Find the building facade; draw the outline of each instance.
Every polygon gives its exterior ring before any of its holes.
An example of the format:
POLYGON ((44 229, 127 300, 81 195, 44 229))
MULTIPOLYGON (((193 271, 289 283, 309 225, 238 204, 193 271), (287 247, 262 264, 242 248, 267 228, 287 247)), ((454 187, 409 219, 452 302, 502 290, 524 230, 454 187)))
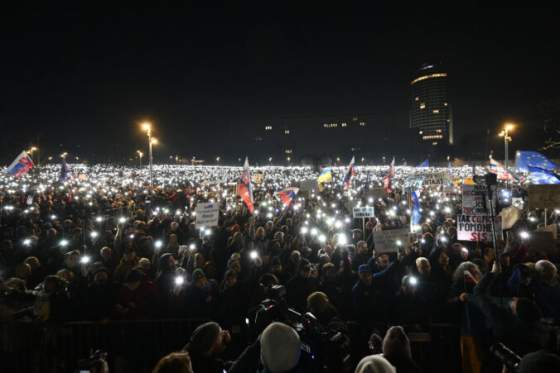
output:
POLYGON ((454 144, 454 129, 452 111, 451 105, 448 98, 448 74, 434 65, 423 65, 418 71, 411 83, 410 120, 410 128, 415 129, 420 139, 424 143, 429 143, 434 146, 446 145, 450 146, 454 144))

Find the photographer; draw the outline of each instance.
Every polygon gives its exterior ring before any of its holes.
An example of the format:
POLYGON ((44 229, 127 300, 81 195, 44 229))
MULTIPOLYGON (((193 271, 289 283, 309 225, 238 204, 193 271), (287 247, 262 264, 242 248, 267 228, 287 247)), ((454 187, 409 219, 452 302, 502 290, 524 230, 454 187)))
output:
POLYGON ((214 373, 223 373, 225 365, 219 356, 225 349, 231 340, 231 337, 228 331, 224 330, 215 322, 207 322, 197 327, 192 334, 189 343, 182 349, 189 353, 192 363, 193 372, 214 373))
POLYGON ((255 372, 272 373, 298 373, 307 371, 300 365, 301 345, 300 337, 297 332, 291 327, 283 323, 278 322, 274 322, 267 326, 259 337, 254 343, 247 347, 234 363, 229 372, 232 373, 251 373, 255 372))

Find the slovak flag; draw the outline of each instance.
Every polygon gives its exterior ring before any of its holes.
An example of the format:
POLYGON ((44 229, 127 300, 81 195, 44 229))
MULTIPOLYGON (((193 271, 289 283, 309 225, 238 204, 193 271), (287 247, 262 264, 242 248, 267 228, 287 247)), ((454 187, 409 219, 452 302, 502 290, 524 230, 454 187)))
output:
POLYGON ((299 190, 299 188, 288 188, 276 193, 276 197, 281 201, 284 206, 285 207, 289 207, 292 202, 295 198, 299 190))
POLYGON ((19 177, 25 174, 35 166, 30 156, 25 152, 27 151, 22 151, 10 165, 7 169, 6 172, 10 175, 17 177, 19 177))
POLYGON ((244 165, 243 171, 237 185, 237 194, 241 197, 247 208, 250 214, 253 214, 254 209, 253 196, 253 191, 249 166, 248 158, 246 157, 244 165))
POLYGON ((395 173, 394 165, 395 161, 395 159, 393 158, 388 171, 383 180, 384 189, 386 193, 391 193, 392 191, 392 177, 394 177, 395 173))
POLYGON ((351 185, 351 180, 353 175, 354 177, 355 173, 354 166, 355 161, 355 157, 353 156, 352 160, 351 160, 346 174, 344 178, 343 188, 346 190, 350 189, 351 185))
POLYGON ((497 175, 497 179, 500 180, 513 180, 514 178, 510 172, 506 170, 504 166, 499 162, 495 160, 492 158, 490 158, 488 167, 487 168, 489 173, 492 173, 497 175))

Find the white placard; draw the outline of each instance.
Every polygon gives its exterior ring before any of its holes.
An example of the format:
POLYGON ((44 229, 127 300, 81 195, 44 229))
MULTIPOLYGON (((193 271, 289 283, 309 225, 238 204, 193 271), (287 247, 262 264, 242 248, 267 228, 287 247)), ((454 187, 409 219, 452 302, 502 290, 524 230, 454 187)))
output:
POLYGON ((362 207, 354 207, 353 210, 353 217, 356 218, 369 218, 374 217, 374 207, 372 206, 364 206, 362 207))
POLYGON ((410 232, 410 228, 402 228, 398 229, 386 230, 374 232, 374 244, 376 253, 397 252, 401 249, 405 248, 409 242, 410 232))
MULTIPOLYGON (((486 187, 479 186, 475 185, 465 185, 465 183, 462 187, 462 211, 464 215, 486 215, 490 213, 489 208, 485 209, 485 199, 487 199, 487 194, 486 187)), ((496 208, 495 199, 493 199, 494 212, 496 212, 496 208)))
MULTIPOLYGON (((479 241, 488 242, 492 241, 492 228, 490 216, 484 215, 458 215, 457 220, 457 239, 460 241, 479 241)), ((502 238, 502 230, 501 217, 497 216, 495 219, 495 229, 497 238, 502 238)))
POLYGON ((207 202, 209 203, 198 203, 195 210, 196 212, 196 220, 195 225, 197 228, 202 227, 214 227, 218 225, 219 215, 219 205, 216 203, 207 202))

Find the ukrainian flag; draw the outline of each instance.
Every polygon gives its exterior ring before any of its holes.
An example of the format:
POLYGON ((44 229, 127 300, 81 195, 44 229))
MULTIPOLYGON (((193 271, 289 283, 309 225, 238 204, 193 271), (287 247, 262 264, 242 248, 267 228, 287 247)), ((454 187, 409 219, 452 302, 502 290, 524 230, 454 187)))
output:
POLYGON ((320 184, 332 182, 332 169, 329 167, 327 167, 322 169, 320 174, 317 180, 318 184, 320 184))

